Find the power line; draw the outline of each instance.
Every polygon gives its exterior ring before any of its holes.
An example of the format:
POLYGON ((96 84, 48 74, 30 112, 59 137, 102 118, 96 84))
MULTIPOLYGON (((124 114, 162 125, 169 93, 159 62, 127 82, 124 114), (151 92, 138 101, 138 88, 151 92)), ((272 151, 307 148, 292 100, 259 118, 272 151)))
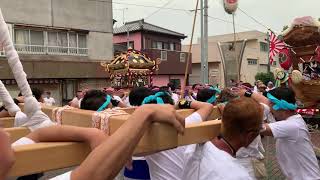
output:
POLYGON ((171 8, 159 6, 146 5, 140 4, 129 3, 117 2, 113 2, 106 0, 89 0, 87 1, 103 2, 107 3, 118 4, 132 6, 144 7, 151 8, 166 9, 170 10, 183 11, 189 11, 191 10, 185 9, 175 8, 171 8))
MULTIPOLYGON (((220 18, 211 16, 207 16, 210 18, 214 20, 218 20, 226 23, 233 24, 233 23, 234 22, 230 21, 220 18)), ((254 30, 254 28, 253 28, 239 24, 235 23, 236 26, 239 26, 246 29, 250 30, 254 30)))
POLYGON ((260 22, 258 20, 247 13, 239 7, 238 8, 239 10, 254 21, 260 25, 264 27, 269 30, 271 29, 267 27, 267 26, 260 22))
POLYGON ((149 18, 161 10, 174 1, 175 0, 168 0, 163 6, 152 13, 143 19, 145 19, 149 18))

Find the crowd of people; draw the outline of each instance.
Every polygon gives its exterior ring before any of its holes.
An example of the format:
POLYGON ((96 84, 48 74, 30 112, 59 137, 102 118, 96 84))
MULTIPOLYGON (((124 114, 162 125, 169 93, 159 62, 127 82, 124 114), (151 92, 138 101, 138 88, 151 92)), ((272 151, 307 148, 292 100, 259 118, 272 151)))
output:
MULTIPOLYGON (((14 48, 8 29, 3 19, 0 10, 0 48, 4 48, 10 66, 22 95, 14 100, 0 80, 0 100, 4 103, 0 113, 14 117, 15 125, 29 128, 31 133, 11 144, 9 136, 4 129, 0 127, 0 179, 6 179, 11 168, 15 161, 14 147, 43 142, 53 142, 68 141, 85 142, 90 145, 92 151, 80 165, 73 170, 53 178, 55 180, 101 180, 115 178, 124 166, 126 166, 124 174, 127 178, 136 179, 171 180, 238 180, 261 179, 267 175, 263 164, 263 147, 261 141, 261 136, 273 136, 276 140, 276 156, 281 169, 286 178, 292 180, 313 180, 320 179, 319 167, 306 124, 301 116, 295 112, 297 106, 294 92, 290 88, 284 87, 271 89, 267 92, 262 92, 263 86, 257 83, 257 91, 249 86, 249 83, 238 83, 229 88, 220 89, 216 86, 204 85, 197 84, 183 91, 177 89, 171 84, 164 87, 140 87, 115 91, 110 88, 97 90, 93 89, 78 92, 77 97, 69 104, 75 107, 99 112, 112 108, 133 106, 137 107, 130 117, 116 132, 109 136, 99 129, 56 125, 41 109, 42 93, 31 90, 18 55, 14 48), (214 106, 218 106, 222 116, 219 136, 202 143, 183 146, 163 151, 140 154, 144 158, 135 159, 131 162, 134 149, 144 134, 150 127, 153 122, 166 123, 174 127, 179 133, 183 134, 185 126, 209 120, 214 106), (194 113, 183 119, 175 109, 195 109, 194 113), (24 101, 24 109, 23 113, 16 103, 24 101)), ((23 179, 34 178, 26 175, 23 179)))
MULTIPOLYGON (((120 170, 127 179, 153 179, 158 180, 171 179, 175 180, 190 179, 263 179, 268 175, 263 162, 264 156, 264 150, 261 140, 261 135, 274 137, 276 141, 277 159, 283 173, 288 179, 319 179, 320 175, 318 163, 315 155, 306 124, 300 115, 295 113, 296 105, 295 94, 289 87, 274 88, 270 82, 267 87, 260 81, 257 81, 254 87, 247 83, 240 83, 231 87, 220 89, 216 86, 196 84, 186 88, 182 96, 181 90, 170 83, 166 86, 158 87, 139 87, 131 89, 115 89, 111 88, 95 89, 87 89, 77 92, 76 97, 68 104, 74 107, 94 111, 102 111, 108 108, 139 106, 131 117, 132 121, 129 121, 114 134, 107 138, 105 134, 96 129, 90 128, 82 128, 67 126, 57 126, 52 123, 44 127, 32 124, 32 133, 12 144, 12 146, 52 141, 83 141, 89 143, 93 151, 79 167, 72 171, 55 178, 58 179, 87 179, 83 177, 95 179, 114 178, 120 170), (208 121, 214 105, 218 107, 222 115, 222 128, 219 136, 205 143, 184 146, 151 154, 145 154, 141 157, 133 157, 133 161, 126 166, 124 172, 120 169, 130 160, 135 146, 152 121, 169 123, 182 132, 185 125, 208 121), (183 109, 190 108, 197 110, 192 114, 183 120, 176 112, 176 109, 183 109), (232 173, 229 172, 232 167, 232 173)), ((19 108, 14 104, 23 101, 24 98, 20 96, 16 98, 0 97, 4 104, 1 111, 7 111, 7 116, 15 116, 16 126, 28 126, 28 115, 21 116, 22 112, 18 110, 11 110, 19 108)), ((32 88, 35 99, 42 101, 41 91, 32 88)), ((4 163, 10 164, 10 150, 6 149, 8 159, 4 163)), ((7 93, 0 93, 3 97, 7 93)), ((40 120, 37 124, 43 124, 40 120)))

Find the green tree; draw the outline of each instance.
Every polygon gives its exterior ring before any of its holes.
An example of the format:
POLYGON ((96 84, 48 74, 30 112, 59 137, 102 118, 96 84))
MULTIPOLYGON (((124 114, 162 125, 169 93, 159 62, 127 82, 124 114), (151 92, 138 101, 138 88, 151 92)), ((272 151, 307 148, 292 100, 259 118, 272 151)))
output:
POLYGON ((269 72, 268 73, 260 72, 255 75, 255 80, 260 80, 265 84, 266 84, 270 81, 274 83, 275 81, 275 79, 273 73, 269 72))
POLYGON ((283 30, 281 31, 284 31, 290 27, 288 25, 284 25, 286 26, 283 26, 283 30))

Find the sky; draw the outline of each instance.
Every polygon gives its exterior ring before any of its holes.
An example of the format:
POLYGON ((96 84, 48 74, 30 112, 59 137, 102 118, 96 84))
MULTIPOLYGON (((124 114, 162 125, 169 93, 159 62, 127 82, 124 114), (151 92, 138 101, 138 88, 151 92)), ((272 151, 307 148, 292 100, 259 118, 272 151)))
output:
MULTIPOLYGON (((304 16, 311 16, 315 18, 320 18, 320 13, 319 9, 320 5, 320 0, 239 0, 238 9, 235 14, 236 31, 238 32, 256 30, 263 32, 267 32, 268 27, 276 33, 281 33, 282 29, 284 25, 290 25, 294 18, 304 16), (249 16, 255 18, 258 22, 253 21, 249 16)), ((185 44, 189 44, 191 35, 194 12, 188 11, 196 8, 196 0, 112 0, 113 4, 113 18, 118 21, 115 25, 115 27, 119 27, 125 22, 143 19, 149 23, 182 33, 188 36, 182 43, 185 44), (160 9, 155 7, 165 7, 160 9)), ((208 15, 210 16, 208 19, 208 36, 233 33, 232 16, 226 13, 223 8, 222 0, 208 0, 208 15)), ((198 15, 193 42, 196 43, 198 38, 200 37, 200 15, 198 15)))

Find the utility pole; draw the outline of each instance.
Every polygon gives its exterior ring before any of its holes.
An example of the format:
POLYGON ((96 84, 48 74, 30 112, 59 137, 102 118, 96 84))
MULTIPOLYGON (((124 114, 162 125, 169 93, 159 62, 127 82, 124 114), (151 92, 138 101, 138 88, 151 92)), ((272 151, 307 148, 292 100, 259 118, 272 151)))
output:
POLYGON ((204 30, 204 22, 203 24, 204 20, 204 15, 203 0, 200 0, 200 16, 201 32, 201 40, 200 44, 201 48, 201 59, 200 76, 200 80, 203 85, 205 82, 205 75, 203 70, 205 62, 204 55, 204 32, 203 34, 204 30))
POLYGON ((209 84, 209 78, 208 61, 208 0, 204 0, 204 29, 203 33, 204 39, 204 65, 203 69, 204 73, 204 82, 205 84, 209 84))
POLYGON ((201 18, 200 17, 201 25, 201 67, 201 83, 206 84, 210 83, 209 82, 208 65, 208 1, 206 0, 200 0, 200 4, 201 18))
POLYGON ((271 67, 269 55, 270 47, 269 32, 267 32, 267 39, 266 39, 268 43, 267 48, 268 46, 267 56, 268 64, 267 68, 267 72, 270 73, 271 71, 271 67))

